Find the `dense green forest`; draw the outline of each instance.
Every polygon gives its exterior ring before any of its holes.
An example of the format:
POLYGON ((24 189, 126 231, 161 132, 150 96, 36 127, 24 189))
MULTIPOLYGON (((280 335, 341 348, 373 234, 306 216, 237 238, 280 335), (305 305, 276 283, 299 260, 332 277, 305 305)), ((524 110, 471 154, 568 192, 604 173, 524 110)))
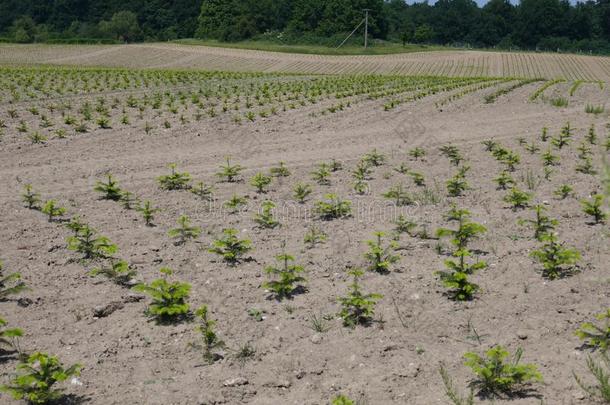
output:
POLYGON ((402 0, 113 0, 99 1, 89 0, 0 0, 0 37, 7 41, 33 42, 118 41, 125 42, 170 40, 182 38, 197 38, 236 41, 247 39, 261 39, 283 43, 311 43, 334 46, 363 19, 363 9, 370 9, 370 33, 375 39, 401 42, 486 47, 575 51, 587 51, 610 53, 610 0, 581 1, 573 5, 566 0, 522 0, 515 6, 507 0, 491 0, 481 9, 473 0, 438 0, 435 4, 419 3, 408 5, 402 0))

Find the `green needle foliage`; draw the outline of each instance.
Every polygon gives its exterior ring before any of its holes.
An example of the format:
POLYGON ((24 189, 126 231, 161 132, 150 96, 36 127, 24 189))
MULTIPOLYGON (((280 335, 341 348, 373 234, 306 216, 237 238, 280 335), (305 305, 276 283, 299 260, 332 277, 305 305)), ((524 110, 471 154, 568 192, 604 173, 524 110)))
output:
POLYGON ((593 385, 585 383, 576 373, 573 373, 575 379, 578 385, 593 399, 601 403, 610 403, 610 358, 607 352, 600 353, 600 363, 596 362, 591 356, 588 356, 586 364, 588 370, 595 380, 596 383, 593 385))
POLYGON ((459 149, 456 147, 452 145, 445 145, 440 148, 440 151, 444 156, 448 158, 453 165, 458 166, 464 159, 460 153, 459 149))
POLYGON ((262 173, 257 173, 256 175, 251 178, 250 183, 255 188, 258 193, 263 193, 267 191, 267 187, 271 184, 272 180, 271 176, 267 176, 262 173))
POLYGON ((156 318, 159 322, 164 323, 179 320, 187 315, 190 307, 187 301, 191 289, 191 285, 187 283, 175 282, 171 283, 167 281, 167 277, 172 275, 173 271, 168 268, 163 268, 159 270, 163 275, 163 277, 155 280, 148 284, 141 283, 133 287, 134 291, 142 293, 151 297, 152 301, 147 310, 147 315, 156 318))
POLYGON ((410 220, 406 219, 404 215, 400 214, 396 220, 392 223, 395 225, 394 232, 398 239, 402 234, 406 234, 413 237, 413 230, 417 227, 416 223, 410 220))
POLYGON ((158 176, 157 180, 162 190, 179 190, 186 189, 190 188, 189 184, 191 180, 191 175, 187 172, 180 172, 176 171, 177 165, 174 163, 167 165, 171 172, 167 175, 158 176))
POLYGON ((247 201, 245 197, 238 196, 237 194, 233 194, 233 196, 222 205, 229 210, 229 213, 233 214, 237 213, 240 209, 246 205, 247 201))
POLYGON ((364 293, 359 283, 359 279, 363 274, 362 270, 354 269, 348 273, 353 277, 353 282, 350 286, 349 293, 344 297, 338 298, 342 308, 338 315, 343 319, 344 326, 350 327, 354 327, 358 325, 369 325, 374 315, 374 309, 378 300, 382 298, 382 295, 373 293, 364 293))
POLYGON ((414 182, 417 186, 425 186, 425 180, 424 176, 420 173, 416 172, 410 172, 409 174, 414 182))
POLYGON ((27 290, 26 284, 21 281, 21 274, 19 273, 4 274, 2 261, 0 261, 0 301, 5 300, 8 296, 17 294, 23 291, 27 290))
POLYGON ((122 191, 119 198, 119 201, 124 209, 129 210, 133 209, 138 203, 137 199, 131 192, 127 191, 122 191))
POLYGON ((141 213, 145 221, 146 226, 153 226, 154 214, 160 211, 160 209, 156 208, 153 207, 151 201, 147 200, 142 204, 142 205, 135 209, 141 213))
POLYGON ((251 250, 251 241, 246 239, 239 239, 237 236, 238 230, 230 228, 223 230, 223 237, 218 239, 214 240, 211 247, 208 251, 220 255, 227 263, 234 264, 239 262, 243 255, 244 255, 251 250))
POLYGON ((181 215, 177 222, 179 226, 176 228, 169 230, 168 236, 176 239, 175 245, 181 245, 185 243, 191 239, 195 239, 199 237, 201 233, 201 228, 196 226, 191 226, 189 217, 185 215, 181 215))
POLYGON ((332 399, 331 405, 355 405, 354 401, 353 401, 346 396, 344 395, 340 395, 332 399))
POLYGON ((320 201, 316 202, 314 210, 318 214, 320 218, 325 220, 329 220, 347 217, 351 215, 351 202, 349 201, 343 200, 335 194, 327 194, 325 197, 327 201, 320 201))
POLYGON ((597 133, 596 133, 594 124, 592 124, 589 129, 587 134, 585 137, 586 141, 591 145, 596 145, 598 141, 597 133))
POLYGON ((296 291, 304 289, 299 283, 303 283, 307 280, 299 274, 305 272, 302 266, 294 264, 295 258, 287 253, 283 253, 275 257, 280 264, 281 262, 281 267, 268 266, 264 270, 266 274, 273 276, 277 279, 262 283, 262 287, 271 291, 275 294, 276 299, 281 300, 285 298, 290 298, 296 291))
POLYGON ((213 187, 202 182, 197 182, 190 190, 191 192, 202 200, 207 201, 213 201, 214 199, 213 194, 214 190, 213 187))
POLYGON ((508 172, 509 171, 502 171, 499 176, 494 179, 498 186, 497 188, 502 190, 506 190, 509 187, 511 187, 515 185, 515 181, 508 172))
POLYGON ((329 166, 325 163, 323 163, 318 166, 318 168, 311 173, 313 179, 317 184, 322 185, 330 185, 330 178, 331 172, 329 166))
POLYGON ((506 165, 506 170, 510 172, 514 172, 516 168, 516 167, 520 162, 520 156, 514 152, 510 151, 502 160, 501 162, 506 165))
POLYGON ((601 350, 602 352, 606 352, 610 347, 610 308, 603 313, 596 315, 596 319, 604 324, 599 325, 591 322, 583 323, 575 333, 581 340, 584 340, 587 346, 601 350))
POLYGON ((97 232, 88 225, 83 225, 74 235, 67 238, 68 249, 74 251, 83 255, 83 259, 86 260, 97 259, 110 257, 119 250, 116 245, 111 243, 110 239, 106 237, 97 235, 97 232))
POLYGON ((362 160, 366 165, 371 166, 377 167, 382 165, 386 162, 386 157, 382 154, 377 151, 377 149, 373 149, 372 151, 364 155, 363 159, 362 160))
POLYGON ((418 158, 423 158, 426 154, 426 152, 423 148, 419 147, 417 147, 412 149, 408 152, 409 156, 413 157, 416 160, 420 159, 418 158))
POLYGON ((203 350, 203 356, 206 361, 211 364, 220 357, 215 351, 220 348, 224 348, 225 346, 224 342, 219 338, 214 329, 216 322, 208 317, 208 307, 205 305, 195 310, 195 315, 199 320, 199 325, 197 325, 196 330, 201 336, 201 346, 203 350))
POLYGON ((390 190, 383 194, 383 197, 394 201, 397 206, 401 206, 413 204, 413 199, 409 193, 404 189, 402 184, 398 184, 398 185, 391 187, 390 190))
POLYGON ((471 368, 478 379, 472 384, 479 389, 481 395, 488 396, 511 395, 523 389, 532 382, 542 382, 542 376, 535 365, 531 364, 519 364, 523 353, 520 347, 513 356, 502 346, 495 346, 486 352, 486 357, 482 357, 476 353, 469 352, 464 355, 466 359, 465 365, 471 368))
POLYGON ((370 180, 372 171, 370 165, 362 161, 358 163, 358 164, 352 173, 352 176, 355 180, 362 181, 370 180))
POLYGON ((137 272, 132 268, 129 265, 125 260, 116 260, 111 263, 110 266, 103 266, 99 268, 95 268, 88 273, 92 276, 102 275, 106 277, 118 285, 123 286, 129 286, 133 281, 137 274, 137 272))
POLYGON ((596 175, 598 173, 593 164, 591 159, 589 157, 585 157, 587 158, 582 159, 580 163, 576 166, 575 170, 580 173, 592 175, 596 175))
POLYGON ((548 234, 544 234, 541 238, 543 245, 540 250, 536 250, 531 253, 531 257, 541 263, 543 267, 543 276, 552 280, 564 277, 572 273, 572 266, 578 262, 581 258, 580 254, 577 250, 569 248, 565 248, 562 243, 558 242, 556 235, 552 233, 548 234))
POLYGON ((375 232, 376 240, 371 240, 367 241, 370 250, 364 254, 365 259, 369 262, 368 270, 380 273, 389 273, 391 265, 399 261, 401 257, 393 254, 398 245, 393 241, 386 246, 382 243, 382 238, 386 235, 382 232, 375 232))
POLYGON ((564 184, 560 186, 554 191, 554 195, 558 198, 562 200, 572 195, 573 191, 573 187, 570 186, 570 185, 564 184))
POLYGON ((561 128, 561 130, 557 137, 552 137, 551 142, 557 149, 561 149, 565 146, 569 145, 573 134, 573 130, 568 121, 565 126, 561 128))
POLYGON ((58 206, 56 200, 48 200, 44 205, 41 210, 41 212, 47 215, 49 222, 53 222, 55 218, 64 215, 66 211, 66 208, 58 206))
POLYGON ((447 218, 450 220, 458 222, 458 229, 439 228, 436 233, 437 237, 441 238, 444 237, 448 237, 452 238, 451 242, 458 250, 465 249, 471 241, 488 230, 483 225, 469 221, 470 212, 467 210, 459 210, 455 208, 449 211, 447 218))
POLYGON ((261 228, 274 228, 280 225, 279 221, 276 220, 273 215, 273 209, 277 206, 271 201, 267 200, 261 203, 261 211, 255 215, 254 220, 261 228))
POLYGON ((543 165, 547 167, 550 166, 555 166, 559 164, 559 158, 558 156, 553 154, 550 149, 543 153, 542 156, 543 165))
POLYGON ((22 196, 22 200, 25 204, 27 208, 32 209, 38 209, 40 201, 40 195, 34 192, 31 184, 25 184, 24 189, 22 196))
POLYGON ((235 182, 238 178, 240 174, 244 169, 243 167, 238 164, 234 165, 231 164, 230 157, 226 157, 226 163, 220 167, 220 171, 216 175, 225 181, 230 183, 235 182))
POLYGON ((540 205, 536 205, 533 209, 535 213, 535 219, 522 219, 518 222, 522 225, 528 225, 534 227, 534 236, 538 241, 542 241, 542 237, 547 234, 553 231, 558 224, 558 221, 547 216, 543 213, 547 210, 544 206, 540 205))
POLYGON ((590 201, 585 200, 581 201, 583 212, 593 217, 594 223, 597 224, 604 223, 608 215, 604 210, 603 207, 604 196, 601 194, 593 195, 590 201))
POLYGON ((93 190, 102 194, 102 199, 117 201, 121 200, 122 192, 117 181, 114 180, 112 174, 108 173, 106 182, 98 181, 93 190))
POLYGON ((53 388, 57 383, 65 381, 71 377, 80 375, 80 370, 81 366, 77 364, 64 368, 58 358, 41 352, 37 352, 30 355, 26 361, 17 365, 17 375, 11 379, 9 385, 4 385, 0 386, 0 391, 7 392, 16 400, 24 400, 31 404, 39 405, 53 403, 61 399, 63 395, 63 389, 53 388))
POLYGON ((23 330, 16 328, 4 328, 7 324, 6 320, 0 317, 0 351, 5 350, 15 351, 20 352, 19 348, 18 339, 23 336, 23 330))
POLYGON ((527 207, 532 197, 531 193, 524 192, 517 188, 518 187, 513 187, 503 199, 503 201, 509 203, 514 212, 518 209, 522 209, 527 207))
POLYGON ((270 172, 271 176, 276 177, 287 177, 291 175, 291 174, 290 170, 286 167, 284 162, 280 161, 278 166, 270 168, 270 172))
POLYGON ((463 173, 459 172, 452 178, 447 181, 446 184, 449 196, 453 197, 457 197, 462 195, 465 191, 469 189, 468 181, 467 182, 463 173))
POLYGON ((400 165, 394 168, 395 171, 401 174, 408 174, 410 170, 410 169, 406 164, 402 163, 400 165))
POLYGON ((317 244, 321 244, 325 242, 328 236, 321 230, 315 226, 309 228, 304 237, 304 242, 307 249, 313 249, 317 244))
POLYGON ((439 370, 445 389, 445 393, 446 395, 454 405, 474 405, 474 392, 471 388, 469 395, 466 397, 462 397, 455 386, 449 374, 442 363, 439 370))
POLYGON ((483 261, 478 261, 473 264, 468 264, 466 260, 471 254, 466 248, 456 250, 452 255, 459 260, 446 259, 445 264, 449 271, 441 271, 437 272, 444 286, 450 289, 449 294, 453 300, 462 301, 466 301, 471 300, 479 289, 478 285, 470 282, 467 277, 479 270, 485 269, 488 265, 483 261))
POLYGON ((301 183, 296 183, 294 187, 293 188, 293 196, 297 202, 301 203, 302 204, 306 201, 307 197, 312 193, 312 189, 310 185, 301 183))

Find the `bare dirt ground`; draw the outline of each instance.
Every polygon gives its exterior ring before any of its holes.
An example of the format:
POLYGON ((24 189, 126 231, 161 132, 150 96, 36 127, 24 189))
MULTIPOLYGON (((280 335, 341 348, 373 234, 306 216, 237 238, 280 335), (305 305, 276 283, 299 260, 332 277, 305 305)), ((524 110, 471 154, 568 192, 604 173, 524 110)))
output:
POLYGON ((262 51, 157 43, 152 44, 63 46, 59 45, 12 45, 0 44, 0 64, 35 65, 39 64, 145 68, 167 68, 273 72, 335 74, 387 74, 410 75, 477 76, 508 77, 604 81, 610 81, 610 58, 585 55, 576 55, 466 51, 444 51, 422 52, 377 56, 328 56, 280 53, 262 51))
MULTIPOLYGON (((106 130, 34 145, 10 136, 0 143, 0 255, 8 272, 20 271, 31 290, 21 295, 30 305, 19 305, 17 297, 0 303, 0 312, 12 326, 24 329, 23 348, 50 351, 68 364, 82 363, 81 386, 67 383, 68 391, 90 404, 324 404, 340 393, 367 404, 448 404, 437 369, 442 361, 464 393, 472 375, 461 356, 468 351, 482 353, 495 344, 524 349, 523 362, 537 364, 545 380, 530 396, 505 402, 516 404, 590 404, 576 384, 571 371, 583 374, 586 352, 573 331, 610 305, 608 225, 590 225, 578 202, 601 189, 601 177, 576 172, 576 147, 593 123, 601 140, 608 134, 608 113, 596 116, 583 113, 585 103, 606 103, 610 91, 593 84, 583 84, 566 109, 527 99, 540 84, 530 84, 488 105, 481 102, 488 90, 472 93, 439 109, 433 104, 446 96, 441 94, 385 112, 378 101, 366 101, 340 113, 311 117, 307 108, 239 125, 219 119, 195 122, 146 135, 140 129, 106 130), (93 264, 83 265, 65 245, 70 231, 22 205, 19 195, 25 183, 31 183, 44 199, 53 198, 68 209, 68 215, 79 215, 120 247, 117 255, 133 264, 144 282, 157 278, 162 265, 175 269, 175 279, 192 283, 191 308, 207 304, 217 324, 215 329, 228 346, 222 359, 209 366, 190 344, 198 339, 193 322, 159 327, 143 315, 149 300, 104 279, 86 275, 93 264), (482 289, 474 301, 461 304, 450 300, 434 272, 442 269, 449 243, 401 236, 398 262, 387 276, 368 272, 362 281, 365 290, 382 294, 372 326, 347 329, 336 316, 339 309, 337 298, 346 294, 351 281, 345 270, 366 265, 363 255, 375 230, 391 233, 396 215, 402 213, 431 232, 448 223, 442 218, 452 203, 471 211, 473 219, 489 228, 487 234, 472 245, 490 266, 472 278, 482 289), (513 176, 523 190, 528 172, 535 177, 534 202, 547 204, 549 215, 560 220, 559 237, 582 252, 576 275, 549 282, 528 254, 540 245, 517 219, 533 217, 531 210, 511 211, 492 180, 502 169, 480 143, 491 138, 520 153, 522 160, 513 176), (315 186, 303 213, 331 191, 353 202, 353 217, 323 222, 278 209, 281 227, 271 230, 258 229, 252 219, 263 197, 275 201, 279 208, 295 207, 291 189, 298 180, 315 186), (260 286, 267 278, 263 270, 282 249, 282 243, 306 269, 308 291, 280 304, 260 286), (529 155, 517 141, 520 136, 547 148, 538 138, 545 125, 554 136, 568 120, 576 130, 573 144, 559 152, 562 161, 548 181, 543 179, 540 152, 529 155), (92 186, 110 170, 126 190, 162 209, 148 228, 137 212, 123 209, 116 203, 99 199, 92 186), (211 208, 186 191, 161 192, 155 180, 170 161, 216 188, 216 205, 211 208), (253 242, 252 259, 231 268, 205 249, 225 227, 234 227, 253 242), (400 182, 413 194, 422 195, 410 178, 392 169, 402 163, 424 175, 429 191, 439 197, 435 203, 419 197, 417 205, 396 208, 380 195, 400 182), (444 184, 456 171, 437 148, 448 143, 457 146, 468 160, 470 189, 462 197, 448 198, 444 184), (374 170, 367 195, 355 194, 350 173, 363 155, 375 148, 389 160, 374 170), (205 231, 197 241, 175 246, 167 234, 180 214, 187 214, 205 231), (266 171, 282 160, 293 174, 273 183, 267 195, 257 195, 247 180, 258 171, 266 171), (309 175, 316 165, 333 159, 343 162, 344 169, 332 174, 330 186, 316 186, 309 175), (241 183, 220 183, 215 175, 225 156, 246 167, 241 183), (235 193, 249 196, 248 210, 233 216, 217 206, 235 193), (312 223, 328 233, 327 243, 305 250, 303 236, 312 223), (560 184, 572 184, 575 196, 559 202, 552 193, 560 184), (243 362, 236 359, 233 351, 247 344, 255 348, 255 355, 243 362), (327 316, 327 332, 312 331, 311 316, 327 316), (418 145, 428 151, 424 160, 411 160, 406 152, 418 145), (106 317, 94 316, 95 308, 117 302, 115 311, 106 317), (252 308, 263 312, 260 322, 247 313, 252 308)), ((0 363, 3 383, 17 362, 9 358, 0 363)), ((173 47, 141 45, 115 49, 167 51, 173 47)), ((76 63, 75 55, 49 56, 45 62, 76 63)), ((116 52, 110 48, 97 56, 118 65, 116 52)), ((568 84, 548 90, 567 97, 568 84)), ((593 161, 600 172, 602 151, 599 147, 593 161)), ((0 403, 17 404, 0 393, 0 403)))

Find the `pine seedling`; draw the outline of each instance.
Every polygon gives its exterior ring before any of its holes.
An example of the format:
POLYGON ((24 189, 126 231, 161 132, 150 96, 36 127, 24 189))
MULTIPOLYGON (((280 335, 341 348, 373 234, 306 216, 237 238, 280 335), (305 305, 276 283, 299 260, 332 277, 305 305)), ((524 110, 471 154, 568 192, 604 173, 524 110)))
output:
POLYGON ((570 185, 564 184, 560 186, 554 191, 554 195, 558 198, 562 200, 567 198, 572 195, 573 195, 573 189, 570 185))
POLYGON ((18 374, 11 379, 9 385, 4 385, 0 386, 0 391, 7 392, 16 400, 24 400, 31 404, 40 405, 54 403, 60 400, 63 396, 63 390, 53 387, 58 383, 66 381, 71 377, 79 376, 81 366, 76 364, 66 368, 62 365, 58 358, 41 352, 35 352, 28 357, 25 361, 17 365, 17 370, 18 374))
POLYGON ((602 352, 600 355, 600 363, 596 362, 591 356, 588 356, 586 361, 587 369, 596 381, 595 385, 586 384, 576 373, 573 373, 575 379, 577 383, 592 399, 601 403, 610 403, 610 358, 607 352, 602 352))
POLYGON ((499 176, 494 179, 498 186, 497 188, 502 190, 506 190, 509 187, 511 187, 515 185, 515 181, 512 177, 508 172, 508 171, 505 170, 501 172, 499 176))
POLYGON ((304 237, 304 242, 307 249, 312 249, 318 244, 324 243, 327 239, 327 234, 315 226, 311 226, 306 233, 304 237))
POLYGON ((543 153, 542 156, 543 165, 548 167, 549 166, 555 166, 559 164, 559 158, 558 156, 553 154, 550 149, 543 153))
POLYGON ((191 192, 202 200, 210 202, 214 200, 213 194, 214 190, 213 187, 202 182, 197 182, 190 190, 191 192))
POLYGON ((596 125, 592 124, 589 129, 587 134, 585 137, 586 141, 591 145, 596 145, 598 141, 598 138, 595 130, 595 126, 596 125))
POLYGON ((405 218, 404 215, 400 214, 397 219, 393 223, 395 226, 394 231, 398 239, 401 234, 406 234, 413 237, 413 231, 418 225, 414 222, 405 218))
POLYGON ((404 189, 402 184, 398 184, 390 188, 387 192, 383 194, 383 198, 384 197, 388 199, 393 200, 396 206, 401 206, 413 204, 413 200, 410 194, 404 189))
POLYGON ((557 137, 551 138, 551 142, 556 148, 561 150, 563 147, 569 145, 572 137, 573 131, 568 121, 565 126, 561 128, 561 130, 557 137))
POLYGON ((558 221, 549 217, 545 215, 546 208, 544 206, 537 204, 533 209, 535 213, 535 219, 523 219, 519 220, 519 224, 532 226, 534 229, 534 238, 541 242, 543 236, 553 231, 558 224, 558 221))
POLYGON ((233 194, 231 198, 224 203, 223 206, 224 207, 228 209, 229 213, 234 214, 238 212, 242 207, 246 205, 247 201, 245 197, 238 196, 237 194, 233 194))
POLYGON ((271 184, 272 180, 273 179, 269 176, 264 175, 264 174, 259 172, 254 176, 251 178, 250 183, 255 188, 258 193, 264 193, 267 191, 267 187, 271 184))
POLYGON ((24 189, 22 196, 22 200, 25 204, 27 208, 32 209, 39 209, 40 197, 39 193, 34 192, 31 184, 25 184, 24 189))
POLYGON ((176 228, 169 230, 168 237, 176 239, 175 245, 182 245, 188 241, 192 239, 196 239, 200 236, 201 232, 201 228, 196 226, 191 226, 189 217, 185 215, 181 215, 177 222, 179 226, 176 228))
POLYGON ((416 172, 410 172, 409 174, 414 182, 417 186, 425 186, 425 180, 424 176, 420 173, 416 172))
POLYGON ((473 299, 474 295, 479 289, 479 285, 469 282, 468 275, 474 274, 477 270, 485 269, 488 265, 483 261, 478 261, 473 264, 469 264, 465 261, 471 254, 466 248, 460 248, 452 254, 459 260, 446 259, 445 265, 450 271, 441 271, 437 272, 444 286, 450 289, 449 293, 452 299, 459 301, 465 301, 473 299))
POLYGON ((238 164, 232 165, 229 157, 226 157, 226 163, 220 167, 220 172, 217 173, 217 176, 229 183, 235 182, 239 177, 240 173, 245 169, 238 164))
POLYGON ((409 151, 409 155, 416 160, 425 156, 426 155, 426 151, 422 148, 421 147, 418 147, 414 148, 409 151))
POLYGON ((325 163, 321 163, 316 170, 311 173, 312 177, 312 178, 317 184, 322 185, 330 185, 330 181, 329 176, 330 178, 331 173, 327 164, 325 163))
POLYGON ((312 189, 310 185, 301 183, 296 183, 294 187, 293 188, 293 196, 297 202, 301 203, 302 204, 306 201, 307 197, 312 193, 312 189))
POLYGON ((48 200, 44 205, 41 210, 41 212, 47 215, 49 222, 53 222, 55 218, 64 215, 66 211, 66 208, 57 205, 57 202, 54 200, 48 200))
POLYGON ((8 296, 17 294, 26 290, 27 290, 26 284, 21 281, 21 274, 19 273, 4 274, 3 269, 3 264, 0 260, 0 301, 5 300, 8 296))
POLYGON ((277 261, 281 263, 281 267, 268 266, 264 270, 266 274, 276 277, 276 280, 269 281, 262 284, 262 287, 273 292, 278 300, 289 298, 298 290, 304 288, 298 284, 307 280, 299 274, 305 272, 302 266, 294 264, 294 257, 286 253, 276 256, 277 261))
POLYGON ((261 228, 274 228, 280 225, 279 221, 276 220, 273 215, 273 209, 277 206, 272 201, 268 200, 261 203, 261 211, 255 215, 254 220, 261 228))
POLYGON ((586 345, 595 349, 598 349, 603 352, 607 352, 610 347, 610 308, 604 312, 596 315, 596 319, 601 322, 598 323, 586 322, 585 321, 575 333, 581 340, 584 340, 586 345))
POLYGON ((199 325, 197 325, 196 330, 201 336, 201 344, 203 351, 203 358, 210 364, 221 357, 214 350, 225 347, 224 342, 219 338, 214 329, 216 322, 208 317, 208 307, 205 305, 195 310, 195 315, 199 320, 199 325))
POLYGON ((558 242, 556 234, 548 233, 541 237, 543 244, 542 249, 531 252, 531 257, 541 263, 543 268, 542 275, 551 280, 564 277, 572 273, 573 265, 577 263, 581 257, 580 253, 576 250, 571 248, 565 248, 563 243, 558 242))
POLYGON ((356 180, 359 181, 363 181, 370 180, 371 173, 371 169, 370 165, 362 161, 358 163, 358 164, 352 173, 352 177, 356 180))
POLYGON ((469 352, 464 355, 466 359, 465 365, 471 368, 478 380, 474 381, 473 386, 478 387, 481 395, 496 396, 503 394, 509 395, 529 384, 532 382, 542 382, 542 376, 535 365, 531 364, 519 364, 523 353, 522 349, 518 349, 509 361, 510 353, 501 346, 495 346, 486 352, 486 359, 475 353, 469 352))
POLYGON ((270 168, 270 172, 271 176, 276 177, 287 177, 291 175, 291 174, 290 170, 286 167, 284 162, 280 161, 278 165, 278 166, 270 168))
POLYGON ((137 285, 132 288, 134 291, 142 293, 151 297, 152 301, 146 312, 148 316, 155 318, 161 323, 165 323, 178 320, 184 317, 188 314, 190 306, 187 302, 191 288, 191 284, 178 282, 168 282, 166 279, 174 273, 171 269, 165 267, 160 269, 163 277, 155 280, 148 284, 142 283, 137 285))
POLYGON ((94 277, 100 275, 104 276, 118 285, 123 286, 128 286, 132 284, 135 277, 136 277, 137 273, 125 260, 117 260, 112 262, 109 266, 104 266, 92 269, 88 274, 94 277))
POLYGON ((68 249, 76 252, 82 254, 84 260, 98 259, 111 257, 118 249, 116 245, 111 243, 109 238, 102 236, 98 236, 96 231, 87 225, 83 225, 74 235, 67 238, 68 249))
POLYGON ((160 209, 156 208, 153 207, 151 202, 147 199, 143 204, 136 208, 136 210, 142 214, 145 221, 146 226, 153 226, 154 215, 155 213, 160 211, 160 209))
POLYGON ((133 209, 135 205, 137 205, 138 201, 136 197, 130 192, 125 190, 120 193, 119 201, 121 205, 124 209, 129 210, 133 209))
POLYGON ((524 192, 520 190, 516 187, 513 187, 503 199, 503 201, 510 204, 514 212, 518 209, 522 209, 527 207, 532 197, 531 193, 524 192))
POLYGON ((377 167, 382 165, 386 162, 386 157, 382 154, 377 151, 377 149, 373 149, 372 151, 368 153, 363 156, 362 160, 366 165, 371 166, 377 167))
POLYGON ((359 280, 363 274, 362 270, 354 269, 348 273, 353 277, 353 282, 350 286, 350 290, 347 296, 339 298, 339 302, 342 308, 338 315, 343 321, 344 326, 350 327, 354 327, 358 325, 369 325, 374 315, 374 309, 378 300, 382 298, 382 295, 373 293, 365 294, 362 290, 359 280))
POLYGON ((593 217, 594 224, 604 223, 608 215, 604 210, 603 207, 604 196, 601 194, 597 194, 592 196, 590 201, 582 200, 581 203, 583 208, 583 212, 593 217))
POLYGON ((114 180, 112 174, 108 173, 106 182, 98 181, 93 190, 102 194, 102 199, 110 200, 115 201, 119 201, 122 195, 122 191, 119 186, 117 181, 114 180))
POLYGON ((321 219, 329 220, 347 217, 351 215, 351 202, 349 201, 343 200, 335 194, 327 194, 325 197, 327 201, 320 201, 316 202, 315 207, 315 211, 321 219))
POLYGON ((386 235, 382 232, 375 232, 376 240, 370 240, 366 242, 369 247, 369 251, 364 254, 365 259, 369 262, 368 270, 380 273, 389 273, 391 265, 399 261, 400 260, 400 256, 393 254, 398 245, 393 240, 385 246, 382 242, 382 238, 386 235))
POLYGON ((158 176, 157 180, 161 189, 170 191, 175 190, 190 189, 189 183, 191 180, 191 175, 187 172, 180 172, 176 171, 177 165, 174 163, 167 165, 171 172, 167 175, 158 176))
POLYGON ((7 324, 7 321, 0 317, 0 351, 9 350, 15 352, 20 352, 20 347, 18 341, 19 338, 23 336, 23 330, 16 328, 5 328, 7 324))
POLYGON ((212 246, 207 250, 210 252, 222 256, 223 259, 230 264, 237 264, 245 254, 251 250, 251 244, 250 240, 244 239, 239 239, 237 236, 237 230, 232 228, 223 230, 223 237, 213 241, 212 246))

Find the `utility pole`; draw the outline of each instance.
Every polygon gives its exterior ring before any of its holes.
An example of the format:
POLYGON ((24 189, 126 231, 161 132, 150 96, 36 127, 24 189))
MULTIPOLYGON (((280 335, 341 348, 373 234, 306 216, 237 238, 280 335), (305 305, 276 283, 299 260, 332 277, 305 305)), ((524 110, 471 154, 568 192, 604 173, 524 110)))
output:
POLYGON ((368 45, 368 18, 370 9, 365 9, 363 10, 365 13, 365 25, 364 44, 364 48, 366 49, 368 45))

